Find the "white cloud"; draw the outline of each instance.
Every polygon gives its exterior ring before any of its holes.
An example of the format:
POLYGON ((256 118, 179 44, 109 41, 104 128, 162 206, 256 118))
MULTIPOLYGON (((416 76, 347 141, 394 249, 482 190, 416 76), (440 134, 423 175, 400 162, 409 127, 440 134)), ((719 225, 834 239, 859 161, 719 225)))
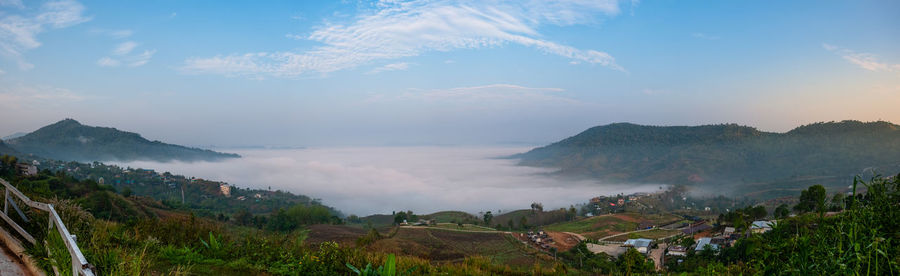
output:
POLYGON ((18 9, 24 8, 24 5, 21 0, 0 0, 0 7, 9 7, 20 8, 18 9))
POLYGON ((716 40, 720 39, 720 37, 703 33, 697 32, 693 33, 690 35, 695 38, 707 40, 716 40))
POLYGON ((406 70, 409 68, 410 64, 405 62, 402 62, 398 63, 393 63, 384 65, 376 68, 368 72, 368 74, 376 74, 381 72, 392 71, 399 71, 406 70))
POLYGON ((220 162, 167 163, 145 162, 122 163, 118 165, 139 168, 152 168, 157 170, 224 181, 239 187, 266 188, 278 189, 322 199, 326 205, 333 206, 348 214, 366 215, 401 210, 412 210, 417 213, 428 213, 445 210, 459 210, 474 213, 481 211, 501 209, 507 211, 526 208, 531 202, 542 202, 548 209, 566 207, 573 203, 584 201, 591 195, 608 195, 657 190, 660 185, 646 184, 621 184, 605 183, 593 180, 576 180, 555 178, 548 174, 552 169, 517 166, 516 160, 496 158, 530 150, 527 148, 488 147, 372 147, 368 148, 315 148, 295 150, 248 150, 236 151, 243 157, 220 162))
POLYGON ((97 62, 98 65, 104 67, 117 67, 123 65, 130 67, 138 67, 147 64, 155 53, 157 50, 145 50, 139 54, 130 55, 139 44, 132 41, 127 41, 117 45, 111 52, 111 56, 107 56, 100 58, 97 62))
POLYGON ((100 59, 97 62, 98 65, 104 67, 116 67, 120 65, 121 63, 117 60, 113 59, 109 57, 104 57, 100 59))
POLYGON ((89 33, 97 35, 101 35, 108 36, 115 39, 123 39, 132 36, 134 33, 134 31, 127 29, 113 30, 94 28, 90 30, 89 29, 89 33))
POLYGON ((138 67, 147 64, 154 54, 155 54, 156 50, 145 50, 144 52, 129 59, 129 63, 128 66, 133 67, 138 67))
MULTIPOLYGON (((0 56, 15 61, 23 71, 34 67, 24 59, 24 52, 38 47, 42 44, 37 40, 37 35, 49 29, 65 28, 91 20, 84 16, 84 6, 75 1, 62 0, 64 1, 53 1, 44 3, 38 10, 23 9, 19 12, 0 13, 0 56)), ((20 1, 4 1, 5 6, 23 6, 20 1)))
POLYGON ((892 64, 880 61, 876 55, 869 53, 860 53, 852 50, 839 47, 831 44, 823 43, 823 48, 840 56, 847 61, 858 66, 863 69, 875 72, 900 72, 900 64, 892 64))
POLYGON ((116 46, 112 52, 115 55, 124 55, 128 54, 139 45, 137 43, 133 41, 126 41, 116 46))
POLYGON ((325 24, 314 29, 305 39, 324 44, 302 52, 286 51, 220 55, 212 57, 196 57, 187 59, 182 69, 189 73, 209 73, 233 76, 262 76, 291 77, 309 73, 325 73, 352 68, 376 61, 416 56, 428 52, 503 46, 505 44, 517 44, 534 48, 543 52, 590 64, 597 64, 617 70, 624 71, 608 53, 594 50, 583 50, 543 39, 537 28, 546 24, 565 25, 593 23, 598 14, 613 16, 619 13, 618 1, 530 1, 486 2, 404 1, 380 2, 375 12, 356 16, 350 24, 325 24))

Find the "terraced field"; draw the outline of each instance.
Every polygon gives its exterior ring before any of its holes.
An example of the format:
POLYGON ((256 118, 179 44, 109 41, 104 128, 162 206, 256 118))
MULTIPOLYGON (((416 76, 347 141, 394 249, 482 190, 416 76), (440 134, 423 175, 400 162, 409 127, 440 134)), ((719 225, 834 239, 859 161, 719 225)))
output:
POLYGON ((421 257, 438 262, 456 262, 461 261, 470 256, 481 256, 489 258, 495 263, 509 265, 513 267, 525 268, 533 266, 535 262, 539 262, 543 265, 549 265, 548 256, 527 247, 517 240, 509 235, 501 232, 493 233, 479 233, 443 230, 434 228, 400 228, 393 237, 379 240, 369 246, 368 250, 421 257))
POLYGON ((597 239, 612 235, 636 230, 640 222, 651 222, 658 225, 677 220, 680 218, 672 215, 642 215, 638 213, 622 213, 618 214, 613 214, 597 216, 578 220, 553 224, 544 227, 544 229, 550 231, 571 232, 581 234, 590 239, 597 239))

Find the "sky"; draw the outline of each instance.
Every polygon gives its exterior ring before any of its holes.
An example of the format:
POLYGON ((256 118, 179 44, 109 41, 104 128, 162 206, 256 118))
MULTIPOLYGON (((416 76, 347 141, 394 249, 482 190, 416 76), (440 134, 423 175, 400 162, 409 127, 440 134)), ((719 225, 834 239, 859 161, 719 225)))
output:
POLYGON ((89 125, 108 126, 140 133, 149 139, 194 146, 356 146, 541 144, 565 138, 593 126, 617 122, 659 125, 686 125, 733 123, 754 126, 766 131, 786 131, 801 124, 846 119, 900 121, 900 1, 403 1, 38 1, 0 0, 0 136, 30 131, 68 117, 89 125))

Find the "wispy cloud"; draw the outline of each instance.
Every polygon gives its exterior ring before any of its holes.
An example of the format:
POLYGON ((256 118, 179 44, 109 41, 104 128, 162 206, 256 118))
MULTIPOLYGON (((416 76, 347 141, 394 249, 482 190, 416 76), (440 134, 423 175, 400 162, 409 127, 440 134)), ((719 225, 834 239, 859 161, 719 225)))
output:
POLYGON ((129 54, 132 50, 138 46, 138 43, 137 43, 133 41, 126 41, 116 46, 112 52, 115 55, 124 55, 129 54))
POLYGON ((692 37, 705 40, 717 40, 721 38, 718 36, 708 34, 704 33, 696 32, 691 34, 692 37))
POLYGON ((14 1, 4 0, 0 6, 16 7, 18 10, 0 12, 0 56, 16 62, 21 69, 26 70, 34 67, 24 59, 24 53, 41 45, 36 36, 48 29, 58 29, 72 26, 91 20, 83 14, 85 7, 78 2, 68 0, 45 2, 37 10, 27 9, 21 1, 14 1))
POLYGON ((21 109, 30 109, 36 106, 59 105, 84 100, 85 97, 68 89, 44 85, 28 85, 20 83, 2 83, 0 86, 0 106, 4 109, 20 110, 21 109))
POLYGON ((0 7, 10 7, 22 9, 24 6, 23 2, 20 0, 0 0, 0 7))
POLYGON ((406 70, 409 68, 410 64, 406 62, 401 62, 399 63, 394 63, 388 64, 375 68, 367 73, 370 74, 376 74, 381 72, 392 71, 399 71, 406 70))
MULTIPOLYGON (((323 45, 304 51, 261 52, 188 58, 182 68, 184 72, 221 74, 231 76, 261 76, 292 77, 310 73, 327 73, 385 60, 416 56, 433 51, 443 52, 461 49, 472 49, 501 46, 505 44, 520 44, 547 53, 589 64, 596 64, 617 70, 624 71, 610 54, 601 51, 580 49, 544 39, 536 28, 545 25, 569 25, 595 22, 598 14, 614 16, 620 13, 618 1, 572 1, 453 2, 437 1, 392 1, 380 2, 374 11, 357 16, 348 24, 325 24, 317 27, 303 39, 319 42, 323 45)), ((288 38, 299 38, 289 34, 288 38)))
POLYGON ((847 61, 863 69, 875 72, 900 72, 900 64, 893 64, 881 61, 880 61, 876 55, 869 53, 862 53, 825 43, 822 43, 823 48, 840 56, 847 61))
POLYGON ((100 58, 97 62, 98 65, 104 67, 117 67, 123 65, 130 67, 138 67, 147 64, 155 53, 157 50, 146 50, 138 54, 130 54, 140 45, 136 42, 132 41, 126 41, 115 46, 111 52, 111 56, 107 56, 100 58))

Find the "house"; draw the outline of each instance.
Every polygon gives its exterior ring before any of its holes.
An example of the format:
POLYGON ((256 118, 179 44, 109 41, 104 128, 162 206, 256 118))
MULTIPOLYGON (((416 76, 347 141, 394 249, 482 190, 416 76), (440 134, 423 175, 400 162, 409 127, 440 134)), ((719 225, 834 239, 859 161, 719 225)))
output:
POLYGON ((238 200, 242 201, 246 200, 246 196, 241 196, 237 197, 238 200))
POLYGON ((624 202, 624 198, 620 198, 617 200, 617 204, 620 206, 624 205, 625 201, 624 202))
POLYGON ((647 254, 648 253, 652 243, 652 240, 648 239, 641 238, 639 239, 628 239, 624 244, 624 246, 630 247, 634 247, 637 251, 643 254, 647 254))
POLYGON ((733 227, 725 227, 724 231, 723 232, 723 236, 729 237, 732 233, 733 235, 735 231, 735 228, 733 227))
POLYGON ((231 195, 231 186, 230 186, 225 183, 221 183, 219 189, 220 187, 220 192, 226 197, 230 197, 231 195))
POLYGON ((676 245, 674 246, 669 246, 667 250, 666 255, 671 256, 686 256, 687 254, 687 248, 683 246, 676 245))
POLYGON ((772 230, 772 225, 776 224, 775 223, 774 221, 754 221, 751 225, 751 229, 750 229, 752 233, 764 233, 768 231, 772 230))
POLYGON ((38 170, 36 166, 32 165, 24 164, 16 164, 17 171, 22 175, 28 176, 32 176, 37 175, 38 170))
POLYGON ((696 246, 694 250, 699 252, 703 250, 707 245, 711 247, 714 251, 718 251, 718 245, 711 242, 712 240, 711 238, 705 237, 697 240, 697 242, 696 246))

